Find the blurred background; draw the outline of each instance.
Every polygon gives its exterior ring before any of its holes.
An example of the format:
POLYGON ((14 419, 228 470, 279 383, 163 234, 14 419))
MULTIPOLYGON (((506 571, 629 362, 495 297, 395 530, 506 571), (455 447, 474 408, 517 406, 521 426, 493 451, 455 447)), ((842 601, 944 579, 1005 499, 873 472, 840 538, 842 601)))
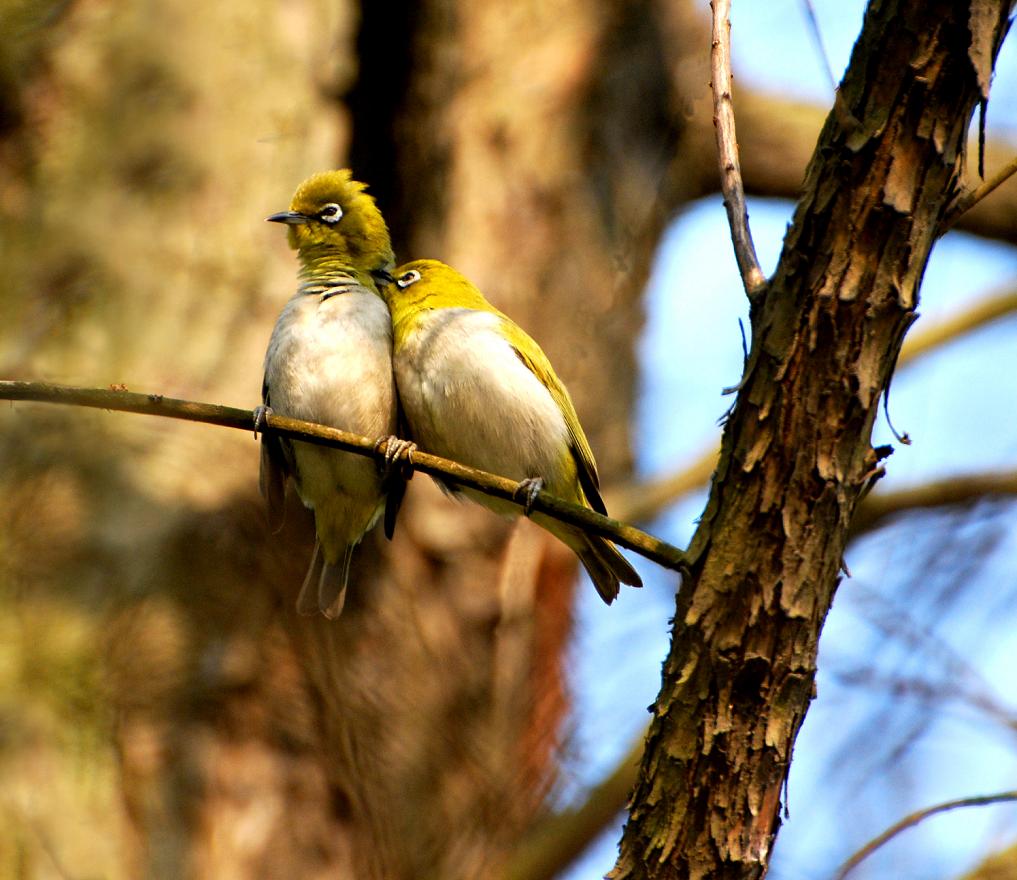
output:
MULTIPOLYGON (((599 462, 611 511, 683 546, 702 508, 720 419, 742 370, 741 320, 747 313, 719 196, 708 89, 708 9, 686 2, 430 0, 361 6, 336 0, 200 4, 186 0, 0 0, 0 377, 129 389, 246 407, 259 402, 262 356, 274 318, 295 286, 295 262, 278 228, 262 223, 312 171, 348 165, 380 201, 400 259, 435 256, 460 268, 539 340, 572 392, 599 462)), ((413 479, 394 542, 370 535, 356 555, 349 605, 338 623, 298 618, 292 608, 310 551, 310 519, 293 503, 283 535, 269 536, 257 494, 257 445, 247 433, 139 416, 22 403, 0 407, 0 870, 2 878, 493 877, 527 863, 551 817, 595 801, 611 822, 585 826, 540 876, 597 877, 612 867, 625 794, 596 788, 603 778, 629 773, 659 683, 677 577, 636 558, 647 587, 605 608, 566 550, 528 524, 516 527, 442 497, 424 478, 413 479)), ((881 419, 874 441, 896 448, 855 537, 821 647, 819 693, 798 740, 771 877, 829 877, 844 858, 905 813, 942 800, 1017 788, 1017 509, 1012 502, 1017 466, 1017 187, 1011 181, 972 212, 935 249, 887 411, 905 446, 881 419)), ((863 3, 815 0, 815 29, 803 0, 734 4, 735 105, 753 231, 766 271, 772 269, 813 144, 840 77, 862 22, 863 3)), ((907 832, 856 869, 856 877, 958 877, 991 863, 1017 877, 1017 810, 998 806, 948 813, 907 832)), ((1017 50, 1005 44, 987 113, 989 174, 1017 149, 1017 50)))

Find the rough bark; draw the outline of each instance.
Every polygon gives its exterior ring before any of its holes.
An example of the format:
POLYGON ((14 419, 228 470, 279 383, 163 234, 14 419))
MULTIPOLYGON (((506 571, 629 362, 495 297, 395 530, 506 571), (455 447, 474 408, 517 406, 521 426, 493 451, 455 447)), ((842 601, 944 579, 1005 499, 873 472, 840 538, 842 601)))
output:
MULTIPOLYGON (((801 193, 804 172, 814 149, 817 136, 823 124, 824 112, 821 108, 746 88, 738 90, 737 119, 745 185, 748 195, 796 200, 801 193)), ((1017 243, 1017 178, 1011 178, 990 197, 977 204, 960 218, 955 228, 972 234, 1013 244, 1017 243)), ((1013 142, 994 138, 990 129, 985 152, 986 178, 1010 161, 1014 153, 1013 142)), ((973 185, 978 184, 977 161, 972 161, 967 170, 968 181, 973 185)), ((703 120, 697 128, 705 141, 710 139, 709 120, 703 120)), ((708 177, 703 180, 707 192, 712 191, 712 183, 708 177)), ((977 140, 973 135, 969 141, 969 150, 974 148, 977 140)))
POLYGON ((698 558, 678 595, 672 644, 613 878, 750 878, 764 875, 780 820, 780 804, 794 740, 813 694, 817 643, 839 579, 850 520, 859 498, 876 475, 880 456, 869 443, 879 397, 889 381, 905 331, 914 319, 920 280, 945 211, 959 186, 967 128, 1001 41, 1008 3, 976 4, 983 14, 969 19, 966 5, 884 1, 871 4, 836 104, 822 131, 777 271, 765 295, 751 307, 752 346, 739 396, 726 424, 720 462, 693 550, 698 558))

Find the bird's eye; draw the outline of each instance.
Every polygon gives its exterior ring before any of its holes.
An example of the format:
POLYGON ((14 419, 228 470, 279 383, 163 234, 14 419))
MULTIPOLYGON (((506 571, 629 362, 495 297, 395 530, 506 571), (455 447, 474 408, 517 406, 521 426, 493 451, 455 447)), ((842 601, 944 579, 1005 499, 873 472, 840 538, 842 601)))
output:
POLYGON ((422 278, 418 270, 410 270, 401 275, 396 281, 397 286, 404 289, 420 280, 422 278))
POLYGON ((323 222, 331 225, 336 223, 342 218, 343 214, 342 208, 337 203, 328 203, 318 213, 318 218, 323 222))

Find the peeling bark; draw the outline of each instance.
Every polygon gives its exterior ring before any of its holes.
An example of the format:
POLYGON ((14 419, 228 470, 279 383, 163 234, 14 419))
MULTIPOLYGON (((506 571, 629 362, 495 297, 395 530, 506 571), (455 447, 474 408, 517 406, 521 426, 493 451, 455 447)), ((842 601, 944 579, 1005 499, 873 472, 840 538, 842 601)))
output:
MULTIPOLYGON (((838 97, 819 140, 775 277, 751 310, 753 344, 739 396, 727 422, 711 496, 692 548, 696 561, 678 596, 672 644, 617 865, 611 878, 752 878, 764 875, 780 820, 780 802, 794 740, 813 695, 817 641, 840 577, 841 561, 855 504, 877 473, 878 461, 869 439, 880 395, 886 389, 905 332, 915 317, 919 284, 946 208, 958 189, 968 123, 982 94, 970 58, 967 10, 948 3, 873 2, 838 97)), ((1004 28, 1008 3, 993 4, 993 51, 1004 28)))

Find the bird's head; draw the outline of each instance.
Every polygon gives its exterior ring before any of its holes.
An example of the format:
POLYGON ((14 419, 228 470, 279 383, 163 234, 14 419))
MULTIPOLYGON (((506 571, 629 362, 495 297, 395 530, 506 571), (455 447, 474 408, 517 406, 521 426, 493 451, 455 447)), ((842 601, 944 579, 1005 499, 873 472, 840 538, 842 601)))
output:
POLYGON ((350 170, 343 169, 316 173, 299 185, 292 199, 289 210, 271 215, 267 220, 287 224, 289 228, 289 241, 306 263, 320 257, 347 259, 352 267, 370 272, 392 268, 394 258, 387 226, 373 198, 367 194, 365 185, 352 179, 350 170))
POLYGON ((421 259, 404 264, 391 271, 393 281, 384 287, 383 294, 393 312, 410 308, 434 309, 459 307, 491 310, 490 306, 476 287, 458 271, 439 261, 431 259, 421 259))

